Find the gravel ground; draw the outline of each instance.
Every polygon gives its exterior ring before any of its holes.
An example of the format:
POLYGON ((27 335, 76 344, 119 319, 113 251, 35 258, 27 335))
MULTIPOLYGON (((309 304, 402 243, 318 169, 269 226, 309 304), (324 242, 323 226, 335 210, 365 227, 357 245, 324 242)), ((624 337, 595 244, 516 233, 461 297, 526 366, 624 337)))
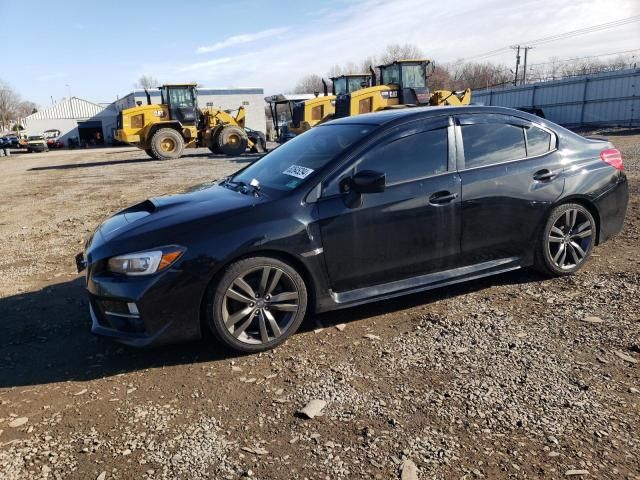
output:
POLYGON ((23 154, 0 159, 3 174, 0 178, 0 347, 0 479, 46 478, 55 479, 289 479, 612 478, 640 479, 640 140, 640 131, 605 132, 623 152, 631 188, 631 200, 624 231, 613 240, 597 248, 587 266, 572 278, 548 279, 526 270, 408 297, 308 318, 301 332, 275 351, 240 357, 209 340, 151 350, 135 350, 90 336, 86 299, 72 261, 87 234, 108 214, 137 201, 223 176, 243 166, 249 157, 229 159, 197 151, 182 159, 168 162, 147 161, 143 152, 128 148, 23 154), (309 419, 299 412, 311 399, 327 402, 319 415, 309 419))

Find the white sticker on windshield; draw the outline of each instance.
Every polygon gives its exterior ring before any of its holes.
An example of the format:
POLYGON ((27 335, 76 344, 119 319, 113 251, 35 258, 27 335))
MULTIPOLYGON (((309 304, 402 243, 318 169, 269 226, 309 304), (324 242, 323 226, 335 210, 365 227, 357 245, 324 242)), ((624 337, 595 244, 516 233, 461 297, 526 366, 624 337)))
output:
POLYGON ((282 173, 288 175, 298 178, 303 179, 310 175, 314 170, 303 166, 291 165, 282 173))

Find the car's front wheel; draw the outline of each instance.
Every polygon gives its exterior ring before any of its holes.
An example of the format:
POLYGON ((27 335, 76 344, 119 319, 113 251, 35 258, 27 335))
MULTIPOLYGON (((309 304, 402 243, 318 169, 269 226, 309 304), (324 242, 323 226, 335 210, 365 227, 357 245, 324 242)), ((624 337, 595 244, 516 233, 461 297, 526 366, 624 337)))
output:
POLYGON ((559 276, 572 274, 582 267, 592 250, 596 237, 596 223, 591 213, 583 205, 573 203, 556 206, 551 212, 538 240, 536 256, 536 268, 544 273, 559 276))
POLYGON ((209 290, 207 306, 207 320, 214 335, 227 346, 243 352, 257 352, 270 349, 282 343, 300 327, 307 309, 307 290, 304 280, 294 268, 279 259, 268 257, 254 257, 241 260, 229 266, 220 279, 213 284, 209 290))

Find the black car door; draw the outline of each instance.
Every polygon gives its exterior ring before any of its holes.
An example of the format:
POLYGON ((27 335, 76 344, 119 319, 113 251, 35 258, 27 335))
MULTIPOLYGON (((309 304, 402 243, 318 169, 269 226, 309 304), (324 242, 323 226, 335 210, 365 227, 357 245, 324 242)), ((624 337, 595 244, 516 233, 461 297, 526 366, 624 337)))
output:
POLYGON ((435 120, 415 122, 392 130, 383 140, 360 155, 330 178, 323 186, 323 194, 318 203, 318 208, 325 259, 332 290, 340 292, 386 283, 445 268, 455 262, 459 254, 460 232, 459 200, 460 196, 460 180, 455 170, 455 154, 449 147, 449 138, 453 145, 454 131, 447 116, 435 120), (386 189, 383 193, 362 194, 357 204, 350 204, 348 195, 340 191, 341 181, 364 169, 386 173, 386 189))
POLYGON ((471 114, 457 116, 456 133, 459 171, 462 182, 462 254, 464 263, 468 265, 493 260, 522 257, 530 254, 535 235, 550 205, 561 196, 564 186, 562 158, 556 151, 557 138, 553 132, 540 125, 535 125, 519 117, 499 114, 471 114))

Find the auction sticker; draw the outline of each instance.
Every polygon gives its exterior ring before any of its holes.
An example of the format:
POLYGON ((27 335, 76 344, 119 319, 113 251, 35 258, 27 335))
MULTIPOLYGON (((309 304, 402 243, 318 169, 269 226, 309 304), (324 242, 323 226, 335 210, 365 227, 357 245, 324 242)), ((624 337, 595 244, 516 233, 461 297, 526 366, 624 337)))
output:
POLYGON ((310 175, 314 170, 303 166, 291 165, 282 173, 288 175, 298 178, 303 179, 310 175))

